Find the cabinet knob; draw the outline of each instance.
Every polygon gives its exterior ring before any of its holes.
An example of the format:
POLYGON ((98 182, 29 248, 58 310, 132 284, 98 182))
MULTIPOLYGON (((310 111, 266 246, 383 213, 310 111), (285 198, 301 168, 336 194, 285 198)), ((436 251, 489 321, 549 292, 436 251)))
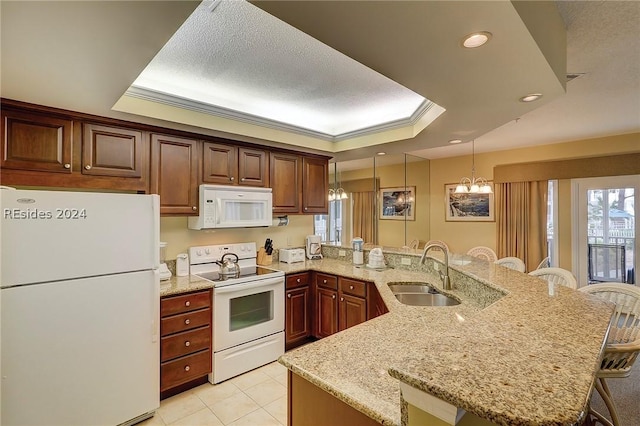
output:
POLYGON ((190 366, 188 365, 184 367, 184 369, 186 372, 190 371, 190 366))
POLYGON ((189 347, 190 345, 190 341, 186 341, 185 344, 186 347, 189 347))
POLYGON ((245 178, 241 178, 241 181, 244 182, 245 180, 245 178))
POLYGON ((64 166, 65 169, 70 169, 71 167, 72 166, 68 163, 65 163, 64 166))
POLYGON ((342 296, 340 299, 341 302, 344 302, 344 298, 342 296))
POLYGON ((297 283, 300 283, 302 281, 300 280, 302 279, 298 278, 296 279, 297 283))
POLYGON ((332 299, 335 299, 336 297, 336 295, 332 295, 332 299))
POLYGON ((197 210, 197 206, 192 206, 192 210, 195 211, 197 210))
POLYGON ((186 301, 185 304, 186 307, 189 307, 191 305, 190 301, 186 301))
POLYGON ((291 298, 291 294, 287 294, 287 297, 290 298, 291 298))
POLYGON ((354 288, 353 284, 352 286, 351 284, 349 287, 350 290, 353 290, 354 288))
POLYGON ((306 211, 309 209, 306 207, 304 207, 304 210, 306 211))
POLYGON ((88 170, 92 169, 91 168, 91 165, 85 165, 85 169, 88 170))
POLYGON ((187 325, 191 324, 190 323, 190 319, 187 319, 183 322, 187 325))
POLYGON ((323 283, 326 284, 327 282, 326 278, 325 280, 324 278, 323 283))
POLYGON ((231 178, 230 176, 230 181, 234 181, 235 178, 232 176, 231 178))

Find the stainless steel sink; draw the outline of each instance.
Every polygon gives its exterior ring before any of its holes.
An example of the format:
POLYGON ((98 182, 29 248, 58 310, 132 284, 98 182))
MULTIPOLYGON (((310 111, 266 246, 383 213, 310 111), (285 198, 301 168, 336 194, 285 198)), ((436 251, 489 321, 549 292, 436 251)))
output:
POLYGON ((425 283, 389 283, 388 286, 394 294, 397 300, 406 305, 421 306, 453 306, 461 304, 458 300, 440 293, 437 290, 425 283))

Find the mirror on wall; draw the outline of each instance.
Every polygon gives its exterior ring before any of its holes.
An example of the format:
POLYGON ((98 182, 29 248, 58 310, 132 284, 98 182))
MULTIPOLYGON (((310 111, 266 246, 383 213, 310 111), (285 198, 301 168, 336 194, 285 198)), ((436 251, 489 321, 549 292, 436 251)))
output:
POLYGON ((331 163, 329 175, 329 215, 316 215, 314 219, 314 233, 321 236, 326 243, 350 247, 353 237, 361 237, 367 245, 394 247, 422 247, 429 238, 429 160, 408 154, 378 156, 368 159, 331 163))

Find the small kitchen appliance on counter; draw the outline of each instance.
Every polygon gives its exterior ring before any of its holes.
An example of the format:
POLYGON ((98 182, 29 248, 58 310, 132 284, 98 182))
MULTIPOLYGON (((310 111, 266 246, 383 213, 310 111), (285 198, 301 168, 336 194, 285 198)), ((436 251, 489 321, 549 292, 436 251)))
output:
POLYGON ((168 267, 166 263, 166 252, 167 242, 159 242, 160 251, 159 260, 160 260, 159 271, 160 280, 167 280, 171 278, 172 274, 168 267))
POLYGON ((306 238, 306 255, 308 259, 322 259, 321 248, 321 236, 315 235, 308 235, 306 238))
POLYGON ((353 264, 356 265, 361 265, 364 263, 363 248, 363 239, 359 237, 357 237, 352 240, 353 258, 353 264))
POLYGON ((256 242, 221 245, 200 246, 189 248, 189 254, 191 274, 213 283, 212 317, 213 331, 213 351, 212 360, 213 370, 209 377, 209 381, 215 384, 274 361, 284 354, 285 344, 284 330, 285 322, 285 281, 283 272, 267 268, 257 265, 257 249, 256 242))
POLYGON ((305 250, 301 248, 290 248, 285 249, 279 249, 279 262, 290 263, 303 262, 305 259, 305 250))

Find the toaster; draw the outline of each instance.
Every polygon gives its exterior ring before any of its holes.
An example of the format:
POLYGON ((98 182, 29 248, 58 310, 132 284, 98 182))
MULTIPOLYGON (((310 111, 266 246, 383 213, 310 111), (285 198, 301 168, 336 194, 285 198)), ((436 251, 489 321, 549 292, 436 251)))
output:
POLYGON ((290 263, 301 262, 305 261, 305 250, 301 248, 294 248, 290 249, 279 249, 279 261, 281 262, 290 263))

